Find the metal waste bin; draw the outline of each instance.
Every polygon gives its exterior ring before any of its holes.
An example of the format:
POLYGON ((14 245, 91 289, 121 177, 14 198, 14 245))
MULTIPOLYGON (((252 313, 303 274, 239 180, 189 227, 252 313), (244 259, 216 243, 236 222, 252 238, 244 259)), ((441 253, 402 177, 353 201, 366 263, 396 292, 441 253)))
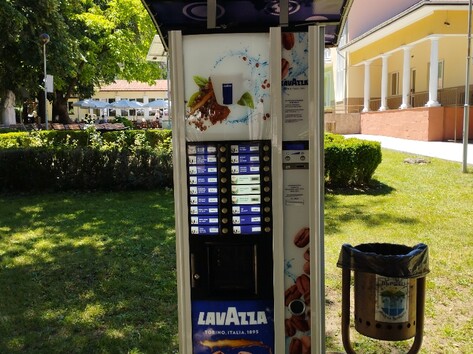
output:
POLYGON ((354 271, 354 313, 355 329, 361 334, 372 338, 389 341, 398 341, 416 337, 412 347, 409 353, 417 353, 422 343, 425 296, 425 276, 429 273, 428 254, 428 247, 424 244, 419 244, 413 247, 384 243, 369 243, 354 247, 348 244, 343 244, 337 264, 342 270, 342 334, 344 346, 347 353, 355 353, 351 345, 349 337, 350 309, 350 293, 351 271, 354 271))

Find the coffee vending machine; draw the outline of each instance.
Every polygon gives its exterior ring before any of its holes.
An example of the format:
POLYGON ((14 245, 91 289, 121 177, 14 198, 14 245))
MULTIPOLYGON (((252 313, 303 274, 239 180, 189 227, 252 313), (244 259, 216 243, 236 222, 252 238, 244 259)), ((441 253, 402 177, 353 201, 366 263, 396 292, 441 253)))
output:
MULTIPOLYGON (((181 16, 207 21, 207 28, 180 30, 177 21, 163 37, 168 40, 175 203, 177 276, 180 354, 274 354, 325 353, 323 217, 323 104, 324 51, 328 36, 323 25, 287 26, 289 20, 322 22, 339 16, 344 0, 334 2, 318 1, 233 1, 184 3, 181 16), (248 26, 218 28, 218 20, 226 19, 229 26, 236 21, 231 14, 238 14, 248 26), (324 6, 332 15, 315 17, 310 15, 324 6)), ((152 16, 175 5, 170 1, 145 1, 152 16)))

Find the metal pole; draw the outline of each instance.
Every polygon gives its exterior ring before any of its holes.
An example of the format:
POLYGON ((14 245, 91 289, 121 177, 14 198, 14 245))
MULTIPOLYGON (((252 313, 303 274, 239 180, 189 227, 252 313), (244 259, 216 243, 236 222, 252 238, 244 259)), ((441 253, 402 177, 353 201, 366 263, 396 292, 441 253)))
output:
POLYGON ((48 125, 47 104, 47 80, 46 59, 46 44, 50 41, 50 37, 48 34, 44 33, 39 36, 40 40, 40 41, 43 45, 43 54, 44 74, 44 102, 45 122, 45 127, 47 131, 48 129, 48 125))
POLYGON ((469 0, 468 25, 468 34, 467 41, 468 39, 467 48, 467 61, 465 91, 464 113, 463 122, 463 157, 462 170, 464 173, 468 173, 467 158, 468 151, 468 147, 469 119, 469 111, 470 101, 469 97, 470 89, 469 90, 470 82, 470 71, 471 49, 471 26, 472 4, 472 0, 469 0))
POLYGON ((44 43, 43 46, 43 51, 44 71, 44 103, 45 121, 45 125, 47 131, 48 129, 48 122, 47 103, 47 78, 46 59, 46 43, 44 43))

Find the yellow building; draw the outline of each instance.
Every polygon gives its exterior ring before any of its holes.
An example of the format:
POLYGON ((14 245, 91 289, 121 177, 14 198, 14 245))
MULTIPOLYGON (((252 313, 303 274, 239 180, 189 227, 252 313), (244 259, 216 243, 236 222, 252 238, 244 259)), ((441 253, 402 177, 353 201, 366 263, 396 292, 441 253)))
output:
MULTIPOLYGON (((332 65, 334 85, 334 95, 333 114, 325 116, 327 124, 336 131, 349 121, 358 118, 359 125, 353 124, 351 133, 373 134, 420 140, 434 140, 461 139, 462 135, 468 50, 469 0, 402 0, 390 1, 368 0, 353 0, 336 50, 332 50, 332 65)), ((472 127, 470 122, 470 137, 472 127)))

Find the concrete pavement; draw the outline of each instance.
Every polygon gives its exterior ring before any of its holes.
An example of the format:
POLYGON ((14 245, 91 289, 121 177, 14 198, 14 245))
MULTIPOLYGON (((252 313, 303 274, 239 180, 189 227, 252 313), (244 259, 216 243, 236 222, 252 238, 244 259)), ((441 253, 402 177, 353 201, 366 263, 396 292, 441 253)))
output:
MULTIPOLYGON (((382 148, 404 152, 422 156, 438 158, 463 163, 463 142, 460 140, 456 142, 424 141, 420 141, 373 135, 355 134, 345 135, 345 137, 353 137, 365 140, 377 141, 381 143, 382 148)), ((473 142, 469 141, 467 155, 467 165, 473 165, 473 142)))

